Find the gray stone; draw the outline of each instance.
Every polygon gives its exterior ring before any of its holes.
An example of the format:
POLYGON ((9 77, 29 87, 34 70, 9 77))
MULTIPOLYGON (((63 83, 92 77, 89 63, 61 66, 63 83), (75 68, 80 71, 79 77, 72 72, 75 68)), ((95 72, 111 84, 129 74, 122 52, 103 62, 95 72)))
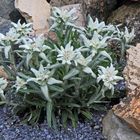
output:
POLYGON ((17 23, 17 22, 20 18, 22 23, 25 22, 25 20, 21 15, 17 9, 16 11, 14 4, 15 0, 0 0, 0 17, 4 18, 5 19, 9 19, 7 20, 11 19, 10 20, 17 23))
POLYGON ((96 18, 96 17, 100 19, 101 20, 107 20, 107 19, 112 11, 117 7, 117 0, 83 0, 82 4, 83 6, 84 11, 86 15, 90 14, 92 18, 96 18))
POLYGON ((0 18, 0 33, 5 34, 8 30, 9 32, 9 28, 11 27, 11 21, 3 18, 1 16, 0 18))
POLYGON ((94 129, 100 129, 100 127, 101 126, 98 125, 94 126, 94 129))
POLYGON ((51 0, 50 3, 52 6, 60 7, 66 5, 74 4, 81 3, 83 1, 81 0, 51 0))
POLYGON ((114 115, 112 111, 109 111, 109 112, 103 120, 103 133, 107 139, 108 140, 140 140, 140 135, 135 132, 130 128, 129 128, 127 124, 114 115))
POLYGON ((10 20, 13 22, 17 23, 20 18, 21 22, 22 23, 26 22, 25 18, 23 17, 17 9, 15 9, 8 15, 10 16, 10 20))
POLYGON ((14 0, 0 0, 0 17, 2 17, 8 19, 9 19, 9 14, 15 9, 14 6, 14 0))

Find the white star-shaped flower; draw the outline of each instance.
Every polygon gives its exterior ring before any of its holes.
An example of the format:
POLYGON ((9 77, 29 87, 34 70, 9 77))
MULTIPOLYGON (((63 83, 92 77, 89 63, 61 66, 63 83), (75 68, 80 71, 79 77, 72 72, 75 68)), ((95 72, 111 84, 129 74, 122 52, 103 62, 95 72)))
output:
POLYGON ((62 61, 62 64, 69 64, 70 65, 72 61, 76 61, 74 60, 79 52, 78 49, 76 50, 75 51, 73 46, 71 46, 71 42, 69 42, 65 47, 65 48, 61 46, 61 48, 60 46, 61 50, 59 49, 57 49, 58 55, 57 54, 57 59, 58 61, 62 61))
POLYGON ((118 71, 116 70, 115 69, 111 63, 110 67, 106 67, 106 68, 102 66, 99 67, 98 74, 99 72, 97 80, 99 82, 102 80, 103 81, 105 86, 109 89, 114 89, 114 85, 118 84, 117 83, 117 81, 124 79, 123 78, 119 76, 117 76, 118 71))

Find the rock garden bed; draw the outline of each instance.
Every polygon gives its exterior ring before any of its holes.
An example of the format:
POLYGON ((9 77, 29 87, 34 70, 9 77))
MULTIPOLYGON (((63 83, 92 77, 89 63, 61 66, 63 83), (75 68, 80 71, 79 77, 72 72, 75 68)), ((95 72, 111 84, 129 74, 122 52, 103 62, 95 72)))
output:
POLYGON ((140 67, 139 54, 140 48, 139 42, 140 24, 140 5, 139 1, 119 1, 115 0, 111 1, 102 0, 98 1, 93 0, 87 1, 61 1, 31 0, 29 5, 28 0, 12 0, 0 2, 1 13, 0 14, 0 106, 0 140, 92 140, 140 140, 140 102, 140 77, 139 73, 140 67), (100 20, 106 21, 106 23, 100 20))

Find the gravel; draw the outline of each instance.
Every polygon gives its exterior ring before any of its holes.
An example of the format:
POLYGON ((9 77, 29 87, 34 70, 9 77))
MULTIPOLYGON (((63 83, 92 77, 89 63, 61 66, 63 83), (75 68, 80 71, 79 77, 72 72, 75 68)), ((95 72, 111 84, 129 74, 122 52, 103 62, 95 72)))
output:
POLYGON ((73 128, 70 126, 69 125, 66 129, 62 128, 59 130, 54 130, 48 127, 46 122, 34 126, 30 126, 25 124, 21 124, 19 118, 11 115, 10 111, 2 107, 0 107, 0 140, 105 140, 105 139, 102 134, 102 119, 105 113, 97 112, 93 112, 93 118, 91 121, 85 122, 79 122, 77 128, 73 128))

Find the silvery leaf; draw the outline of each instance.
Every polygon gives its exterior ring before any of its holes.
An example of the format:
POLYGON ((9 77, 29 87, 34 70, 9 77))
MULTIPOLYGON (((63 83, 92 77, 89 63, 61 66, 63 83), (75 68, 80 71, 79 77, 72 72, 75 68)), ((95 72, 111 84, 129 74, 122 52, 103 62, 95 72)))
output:
POLYGON ((50 85, 57 84, 61 84, 63 82, 59 80, 57 80, 54 78, 49 78, 48 81, 49 86, 50 85))
POLYGON ((50 62, 47 57, 45 53, 41 52, 39 55, 42 59, 49 63, 50 63, 50 62))
POLYGON ((11 50, 11 46, 5 46, 4 49, 4 53, 6 58, 8 59, 10 48, 11 50))
POLYGON ((31 61, 32 55, 32 54, 28 53, 26 57, 26 64, 28 67, 29 64, 30 59, 31 61))
POLYGON ((40 76, 40 72, 33 68, 31 68, 32 73, 33 72, 36 77, 39 77, 40 76))
POLYGON ((51 102, 51 99, 49 95, 48 86, 46 85, 42 86, 41 85, 41 90, 44 96, 47 101, 51 102))
POLYGON ((101 51, 100 54, 101 55, 109 59, 111 62, 112 64, 112 59, 110 55, 105 51, 101 51))
POLYGON ((91 76, 95 78, 96 78, 96 74, 94 73, 90 67, 85 67, 83 70, 85 73, 93 75, 91 76))
POLYGON ((72 69, 72 70, 68 72, 68 74, 64 76, 63 80, 65 80, 69 79, 74 76, 78 74, 79 72, 80 71, 76 69, 72 69))
POLYGON ((4 92, 1 88, 0 90, 0 96, 1 100, 6 100, 6 98, 4 94, 4 92))
POLYGON ((36 78, 30 78, 25 82, 31 82, 31 81, 36 83, 39 84, 41 84, 37 81, 40 79, 36 78))

